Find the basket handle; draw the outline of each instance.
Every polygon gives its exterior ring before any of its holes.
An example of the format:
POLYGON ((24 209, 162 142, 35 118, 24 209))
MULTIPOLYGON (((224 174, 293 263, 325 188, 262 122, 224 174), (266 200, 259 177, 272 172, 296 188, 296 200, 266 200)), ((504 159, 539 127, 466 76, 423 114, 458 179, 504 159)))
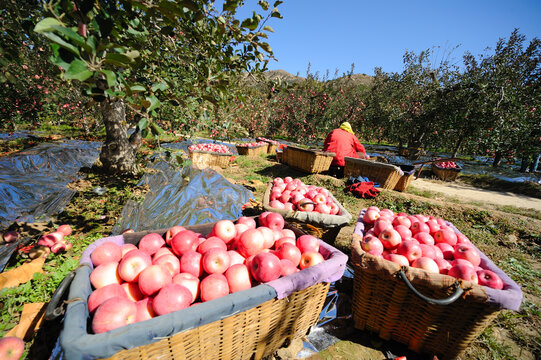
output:
POLYGON ((72 271, 64 278, 55 291, 52 296, 46 308, 45 316, 44 316, 46 320, 53 320, 64 314, 64 306, 65 302, 63 301, 64 297, 69 289, 72 281, 76 275, 76 271, 82 266, 89 266, 85 264, 80 266, 76 269, 72 271))
POLYGON ((454 293, 447 298, 443 299, 434 299, 426 296, 422 294, 416 289, 413 286, 407 277, 404 268, 403 268, 397 273, 411 291, 420 298, 430 304, 439 305, 450 305, 461 297, 464 292, 462 288, 457 286, 459 281, 455 282, 456 289, 454 293))

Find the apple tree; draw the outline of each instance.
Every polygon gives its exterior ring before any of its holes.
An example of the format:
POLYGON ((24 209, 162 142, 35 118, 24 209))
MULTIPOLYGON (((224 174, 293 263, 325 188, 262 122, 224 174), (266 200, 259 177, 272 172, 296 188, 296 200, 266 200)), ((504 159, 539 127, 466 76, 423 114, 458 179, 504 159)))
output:
POLYGON ((135 156, 140 144, 140 136, 150 132, 158 135, 163 131, 156 120, 160 107, 184 108, 195 116, 208 108, 218 109, 230 96, 229 86, 243 72, 258 72, 265 68, 272 51, 265 39, 273 29, 265 23, 270 19, 282 17, 277 8, 282 2, 277 0, 272 7, 265 0, 257 2, 263 14, 253 11, 252 16, 241 21, 235 17, 243 2, 238 0, 225 0, 219 10, 213 0, 50 0, 43 3, 47 16, 36 25, 34 30, 49 41, 52 53, 50 61, 62 69, 63 80, 77 84, 100 105, 106 132, 106 138, 100 156, 104 169, 111 173, 132 174, 137 171, 135 156), (136 132, 129 137, 127 132, 130 120, 136 124, 136 132))

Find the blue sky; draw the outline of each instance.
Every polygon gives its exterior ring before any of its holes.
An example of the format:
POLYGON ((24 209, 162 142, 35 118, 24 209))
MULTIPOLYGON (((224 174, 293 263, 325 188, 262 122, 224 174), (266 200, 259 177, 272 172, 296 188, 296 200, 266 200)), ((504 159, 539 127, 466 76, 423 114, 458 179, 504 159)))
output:
MULTIPOLYGON (((402 57, 406 50, 417 52, 439 46, 439 54, 434 55, 434 63, 438 63, 442 56, 454 47, 459 46, 452 54, 453 61, 460 65, 463 52, 468 51, 475 55, 483 53, 487 47, 494 47, 499 38, 508 38, 514 28, 519 28, 520 33, 526 36, 528 42, 535 37, 541 38, 541 0, 431 0, 384 0, 380 1, 352 0, 286 0, 278 7, 284 19, 272 19, 268 23, 275 31, 268 39, 278 61, 269 63, 269 69, 283 69, 295 75, 306 76, 307 65, 310 61, 312 74, 319 70, 321 76, 328 70, 332 79, 337 68, 340 76, 351 68, 351 63, 355 64, 354 73, 373 75, 374 67, 381 66, 385 72, 399 72, 403 70, 402 57)), ((246 0, 249 7, 256 0, 246 0)), ((271 7, 274 1, 269 0, 271 7)))

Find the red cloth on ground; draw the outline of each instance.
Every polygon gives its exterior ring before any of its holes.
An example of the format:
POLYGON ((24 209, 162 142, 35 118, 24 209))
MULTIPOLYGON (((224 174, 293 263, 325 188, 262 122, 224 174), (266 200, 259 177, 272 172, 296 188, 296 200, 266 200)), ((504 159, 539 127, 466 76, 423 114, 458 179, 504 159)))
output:
POLYGON ((324 142, 323 151, 336 153, 336 155, 333 159, 331 165, 336 166, 344 166, 345 164, 344 157, 348 157, 359 158, 356 152, 361 152, 366 154, 365 148, 359 141, 354 134, 352 134, 342 129, 338 128, 331 131, 327 136, 324 142))

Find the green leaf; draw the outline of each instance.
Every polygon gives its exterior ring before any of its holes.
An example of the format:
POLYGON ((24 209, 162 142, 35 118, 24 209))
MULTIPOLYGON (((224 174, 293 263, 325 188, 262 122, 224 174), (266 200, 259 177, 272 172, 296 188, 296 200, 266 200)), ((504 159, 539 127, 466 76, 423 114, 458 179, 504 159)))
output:
POLYGON ((227 23, 226 22, 226 20, 221 16, 220 15, 217 19, 217 22, 223 24, 227 23))
POLYGON ((55 26, 57 25, 51 27, 64 36, 69 40, 70 40, 77 45, 85 49, 85 51, 90 52, 91 52, 91 50, 90 46, 86 43, 85 38, 77 33, 71 29, 63 26, 55 26))
POLYGON ((130 86, 130 91, 133 92, 141 92, 146 91, 146 88, 144 86, 138 84, 130 86))
POLYGON ((67 42, 56 34, 49 32, 44 32, 43 35, 52 41, 52 42, 57 44, 63 48, 73 53, 78 56, 80 56, 80 54, 78 48, 71 44, 67 42))
POLYGON ((148 127, 149 123, 148 119, 146 118, 141 118, 137 124, 137 127, 142 130, 146 129, 148 127))
POLYGON ((62 26, 61 22, 54 18, 45 18, 36 24, 34 28, 34 31, 38 33, 49 32, 54 31, 53 26, 62 26))
POLYGON ((258 0, 258 3, 264 11, 267 11, 269 7, 269 5, 267 1, 260 0, 259 2, 258 0))
POLYGON ((150 125, 151 131, 154 135, 162 135, 164 132, 165 131, 154 122, 153 121, 150 125))
POLYGON ((128 65, 134 62, 134 60, 124 54, 116 53, 107 53, 105 57, 105 62, 108 63, 119 66, 123 66, 128 65))
POLYGON ((88 69, 85 62, 76 58, 69 66, 67 70, 64 75, 66 79, 84 81, 91 77, 94 73, 88 69))
POLYGON ((102 70, 102 72, 106 77, 107 83, 109 88, 112 88, 117 85, 117 80, 115 72, 111 70, 102 70))
POLYGON ((274 29, 270 26, 266 25, 267 26, 264 26, 262 30, 272 32, 274 33, 274 29))
POLYGON ((180 5, 194 12, 198 12, 199 11, 199 7, 198 6, 194 1, 190 0, 182 0, 181 2, 180 0, 180 5))
POLYGON ((239 0, 226 0, 223 5, 223 11, 235 12, 238 6, 239 2, 239 0))
POLYGON ((158 90, 164 91, 169 88, 168 84, 164 81, 162 81, 158 83, 154 83, 151 88, 152 92, 156 92, 158 90))
POLYGON ((272 10, 271 17, 282 19, 283 19, 283 17, 279 12, 277 8, 275 8, 272 10))
POLYGON ((149 112, 160 106, 161 102, 159 100, 155 95, 151 95, 151 96, 146 98, 146 100, 150 102, 150 106, 147 108, 147 112, 149 112))
POLYGON ((131 50, 125 53, 125 55, 129 58, 133 60, 139 57, 140 57, 140 55, 139 51, 135 50, 131 50))

